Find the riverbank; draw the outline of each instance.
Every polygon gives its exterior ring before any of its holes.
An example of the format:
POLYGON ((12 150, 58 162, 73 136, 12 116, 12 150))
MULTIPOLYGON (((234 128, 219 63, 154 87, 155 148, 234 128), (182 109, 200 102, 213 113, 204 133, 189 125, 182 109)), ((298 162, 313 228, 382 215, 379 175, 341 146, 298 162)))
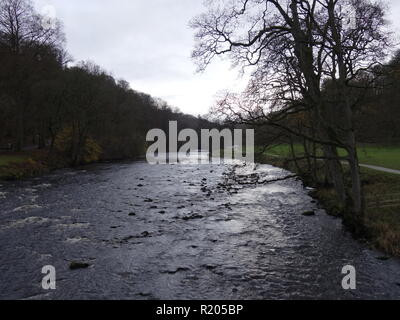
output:
POLYGON ((0 153, 0 180, 16 180, 20 179, 44 174, 49 172, 53 169, 49 164, 47 160, 47 152, 44 150, 28 150, 30 151, 12 152, 6 152, 0 153))
MULTIPOLYGON (((18 180, 26 178, 40 176, 49 173, 54 170, 73 167, 68 162, 68 161, 59 157, 55 158, 54 156, 49 158, 48 150, 44 149, 42 150, 33 150, 17 152, 6 152, 0 153, 0 180, 18 180)), ((137 160, 143 157, 136 157, 138 158, 114 159, 103 159, 87 162, 83 165, 113 161, 137 160)))
MULTIPOLYGON (((400 257, 400 175, 376 171, 368 168, 363 167, 361 170, 362 179, 366 201, 366 210, 364 224, 364 228, 365 232, 364 236, 371 248, 377 249, 383 251, 389 255, 400 257)), ((319 201, 328 214, 342 218, 345 212, 341 212, 337 205, 338 201, 332 187, 320 185, 312 187, 316 188, 312 196, 319 201)), ((272 165, 295 171, 295 168, 288 168, 281 158, 274 156, 263 155, 258 157, 258 162, 272 165)), ((303 177, 305 184, 307 179, 303 177)))

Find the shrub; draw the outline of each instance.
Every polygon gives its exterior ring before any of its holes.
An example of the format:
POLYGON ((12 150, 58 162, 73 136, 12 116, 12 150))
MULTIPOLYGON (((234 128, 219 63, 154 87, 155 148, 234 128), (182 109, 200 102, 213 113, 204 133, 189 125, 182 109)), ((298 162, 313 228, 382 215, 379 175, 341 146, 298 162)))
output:
POLYGON ((54 150, 56 154, 56 158, 58 163, 63 162, 74 165, 91 163, 99 160, 102 153, 102 149, 98 143, 91 137, 81 138, 76 135, 71 127, 67 127, 62 130, 56 137, 54 144, 54 150), (84 141, 79 141, 84 138, 84 141))

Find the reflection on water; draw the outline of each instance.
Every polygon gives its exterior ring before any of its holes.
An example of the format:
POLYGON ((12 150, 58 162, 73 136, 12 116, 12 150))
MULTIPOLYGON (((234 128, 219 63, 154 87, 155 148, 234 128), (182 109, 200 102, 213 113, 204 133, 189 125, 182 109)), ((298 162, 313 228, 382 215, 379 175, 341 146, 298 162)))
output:
POLYGON ((197 165, 198 156, 209 156, 199 152, 181 165, 149 165, 143 162, 94 165, 81 170, 63 170, 47 176, 19 182, 3 183, 0 187, 0 298, 52 299, 94 299, 111 298, 134 299, 267 299, 322 298, 346 299, 357 298, 400 298, 400 263, 396 260, 382 261, 375 258, 382 255, 353 240, 343 229, 340 220, 327 216, 310 197, 300 181, 292 179, 266 184, 262 182, 291 175, 284 170, 265 165, 244 165, 238 162, 227 164, 214 163, 197 165), (45 293, 41 288, 41 268, 45 265, 54 265, 57 270, 57 290, 45 293), (345 292, 341 287, 341 268, 348 264, 356 266, 358 290, 345 292), (71 271, 68 264, 72 261, 82 261, 90 264, 90 268, 71 271), (301 214, 310 210, 316 210, 316 217, 306 217, 301 214))
POLYGON ((241 161, 233 159, 232 157, 227 154, 226 158, 221 158, 218 150, 214 152, 215 153, 202 150, 193 150, 189 152, 167 153, 158 153, 155 155, 148 154, 146 158, 149 163, 154 164, 172 164, 193 165, 216 164, 231 164, 240 163, 241 161))

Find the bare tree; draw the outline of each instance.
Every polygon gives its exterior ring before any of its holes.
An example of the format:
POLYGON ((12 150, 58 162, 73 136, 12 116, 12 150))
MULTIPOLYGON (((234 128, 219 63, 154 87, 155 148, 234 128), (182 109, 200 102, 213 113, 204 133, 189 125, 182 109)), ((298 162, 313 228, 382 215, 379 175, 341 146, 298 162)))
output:
POLYGON ((227 96, 219 105, 219 111, 232 119, 253 124, 263 122, 280 128, 300 137, 321 145, 330 176, 343 206, 347 203, 353 213, 350 219, 359 222, 363 217, 364 208, 353 120, 353 109, 358 100, 351 100, 349 94, 353 81, 382 61, 390 42, 384 18, 384 10, 382 5, 368 0, 232 0, 209 1, 209 8, 207 12, 194 19, 191 24, 196 31, 197 45, 192 55, 201 70, 205 69, 215 56, 226 55, 235 65, 250 66, 254 69, 247 90, 240 96, 227 96), (301 112, 309 114, 309 130, 298 130, 283 125, 280 120, 301 112), (349 198, 346 193, 341 160, 337 152, 338 147, 344 148, 348 154, 345 158, 350 165, 352 188, 349 198), (325 87, 329 82, 331 95, 325 94, 325 87), (334 104, 330 99, 334 97, 334 104))
POLYGON ((17 54, 20 54, 23 47, 27 47, 45 45, 57 47, 61 46, 65 40, 62 30, 61 22, 57 20, 52 21, 52 23, 46 23, 46 18, 36 12, 30 0, 0 0, 0 33, 3 35, 2 40, 6 42, 11 51, 17 54))

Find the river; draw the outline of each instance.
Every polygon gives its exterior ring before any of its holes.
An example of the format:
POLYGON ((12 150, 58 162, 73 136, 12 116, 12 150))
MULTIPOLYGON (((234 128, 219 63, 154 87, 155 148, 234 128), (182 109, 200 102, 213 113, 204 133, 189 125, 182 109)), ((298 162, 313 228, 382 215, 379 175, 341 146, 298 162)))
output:
POLYGON ((150 165, 144 162, 93 164, 82 168, 60 170, 46 176, 13 182, 0 182, 0 299, 396 299, 400 298, 400 261, 396 259, 381 260, 382 253, 370 250, 363 244, 353 239, 342 227, 341 220, 328 216, 308 194, 309 190, 296 178, 268 183, 261 183, 290 175, 284 170, 267 165, 245 166, 230 164, 212 164, 150 165), (347 291, 342 288, 342 268, 346 265, 355 266, 357 273, 357 289, 347 291), (56 267, 56 290, 42 290, 42 268, 45 264, 56 267), (84 269, 70 270, 70 261, 87 262, 90 266, 84 269), (315 210, 316 216, 304 216, 303 212, 315 210))

